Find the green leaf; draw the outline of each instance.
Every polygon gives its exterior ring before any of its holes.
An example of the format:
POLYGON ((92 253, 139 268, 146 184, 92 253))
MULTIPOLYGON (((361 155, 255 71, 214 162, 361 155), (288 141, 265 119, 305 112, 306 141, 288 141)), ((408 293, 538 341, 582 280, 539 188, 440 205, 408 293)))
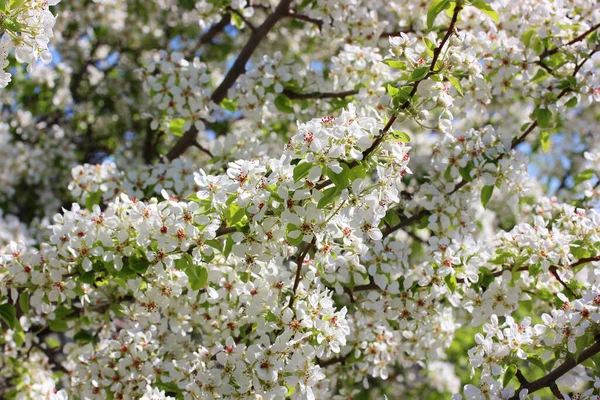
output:
POLYGON ((497 23, 499 22, 499 17, 497 12, 487 3, 483 0, 472 0, 471 5, 479 9, 485 13, 489 16, 497 23))
POLYGON ((316 165, 313 163, 307 162, 303 162, 299 164, 294 168, 293 175, 294 181, 296 182, 308 175, 309 171, 316 165))
POLYGON ((463 91, 462 86, 459 80, 456 78, 452 76, 449 76, 448 79, 460 95, 461 96, 463 96, 463 91))
POLYGON ((590 179, 594 176, 595 172, 594 170, 590 169, 586 169, 578 174, 574 179, 575 185, 578 185, 590 179))
POLYGON ((488 203, 492 196, 494 188, 494 186, 485 186, 482 188, 481 195, 481 202, 483 207, 486 208, 488 203))
POLYGON ((395 59, 385 59, 384 58, 383 63, 389 66, 394 69, 399 70, 405 70, 406 68, 406 63, 395 59))
POLYGON ((3 22, 3 28, 12 32, 16 33, 20 33, 22 28, 22 24, 20 22, 13 18, 5 18, 3 22))
POLYGON ((181 258, 175 261, 175 266, 180 270, 184 271, 188 277, 188 281, 191 289, 194 290, 198 290, 206 286, 208 279, 208 272, 205 267, 199 266, 195 266, 191 255, 186 252, 181 258))
POLYGON ((435 43, 431 40, 425 37, 424 40, 426 47, 428 51, 429 56, 433 56, 436 47, 435 43))
POLYGON ((425 78, 429 70, 429 67, 423 66, 425 67, 420 67, 414 70, 411 74, 409 78, 409 81, 419 81, 425 78))
MULTIPOLYGON (((24 4, 26 0, 11 0, 10 3, 10 8, 13 10, 15 10, 19 8, 24 4)), ((5 0, 1 0, 5 2, 7 1, 5 0)))
POLYGON ((25 291, 20 293, 19 298, 19 305, 21 310, 25 315, 29 313, 30 308, 29 303, 30 298, 29 296, 29 292, 25 291))
POLYGON ((17 325, 15 329, 15 334, 14 332, 13 338, 17 346, 20 347, 22 346, 25 340, 25 337, 24 332, 21 326, 19 325, 17 325))
POLYGON ((80 282, 85 283, 91 285, 93 285, 95 281, 95 277, 96 273, 94 270, 90 270, 92 271, 85 272, 81 274, 80 275, 80 282))
POLYGON ((191 257, 185 257, 190 255, 188 254, 184 254, 182 257, 174 261, 175 267, 179 270, 184 272, 193 265, 191 257))
POLYGON ((169 131, 176 136, 183 136, 184 132, 183 128, 186 121, 184 119, 180 118, 175 118, 177 119, 172 119, 169 124, 169 131))
POLYGON ((234 226, 240 222, 245 216, 245 209, 240 208, 236 203, 231 203, 228 208, 227 217, 227 226, 234 226))
POLYGON ((538 83, 542 82, 546 79, 551 76, 545 69, 540 68, 535 75, 531 80, 534 83, 538 83))
POLYGON ((395 130, 391 133, 393 137, 400 141, 404 143, 410 143, 410 137, 407 133, 399 131, 395 131, 395 130))
POLYGON ((509 283, 509 286, 513 287, 514 285, 514 281, 517 280, 519 274, 519 270, 523 263, 528 260, 529 256, 523 256, 516 260, 511 270, 511 279, 509 283))
POLYGON ((80 331, 76 333, 73 337, 73 340, 76 342, 80 341, 84 343, 89 343, 93 341, 94 337, 92 334, 84 330, 80 330, 80 331))
POLYGON ((13 304, 8 303, 0 305, 0 317, 6 324, 9 328, 14 330, 19 324, 18 320, 16 316, 16 310, 13 304))
POLYGON ((288 388, 288 392, 286 396, 287 397, 289 397, 293 395, 295 391, 295 386, 287 385, 286 383, 287 390, 288 388))
POLYGON ((233 24, 239 29, 241 28, 244 22, 240 15, 239 15, 235 13, 230 13, 233 24))
POLYGON ((226 110, 230 112, 235 112, 237 107, 237 102, 234 100, 230 100, 232 99, 224 98, 220 104, 221 107, 226 110))
POLYGON ((567 108, 571 108, 576 106, 578 103, 578 98, 575 96, 574 96, 569 100, 567 101, 565 105, 567 108))
POLYGON ((511 365, 510 364, 505 372, 503 379, 503 387, 507 387, 510 381, 515 377, 517 370, 517 369, 516 365, 512 364, 511 365))
POLYGON ((581 353, 588 347, 592 344, 593 340, 593 339, 592 335, 586 334, 583 335, 576 339, 576 348, 575 359, 578 359, 581 353))
POLYGON ((452 293, 455 292, 457 284, 456 278, 454 275, 450 274, 446 276, 445 275, 444 280, 447 286, 452 293))
POLYGON ((531 42, 531 39, 535 31, 534 29, 530 29, 526 31, 525 31, 522 36, 521 39, 526 47, 530 47, 529 46, 531 42))
POLYGON ((206 286, 208 279, 208 270, 204 267, 199 267, 191 266, 186 272, 190 285, 191 290, 198 290, 206 286))
POLYGON ((230 236, 226 238, 225 245, 223 252, 224 257, 225 255, 225 258, 228 258, 230 254, 234 243, 232 238, 230 236))
POLYGON ((388 94, 393 97, 397 94, 399 93, 399 89, 395 87, 390 84, 389 83, 386 87, 388 94))
POLYGON ((127 282, 123 279, 119 277, 112 277, 111 280, 115 283, 122 287, 123 289, 127 289, 127 282))
POLYGON ((453 179, 452 174, 452 167, 450 166, 448 166, 445 171, 444 174, 444 178, 447 182, 451 182, 455 180, 453 179))
POLYGON ((293 110, 292 102, 287 96, 283 95, 279 95, 275 98, 274 103, 275 107, 280 111, 286 113, 294 113, 294 108, 293 110))
POLYGON ((442 12, 450 6, 450 0, 433 0, 428 9, 427 14, 427 26, 430 31, 434 24, 436 17, 442 12))
POLYGON ((550 148, 550 134, 546 131, 542 131, 541 134, 540 139, 543 151, 546 152, 548 152, 550 148))
POLYGON ((50 329, 54 332, 64 332, 68 330, 68 325, 66 320, 56 318, 58 319, 50 320, 49 325, 50 329))
POLYGON ((534 117, 536 120, 540 128, 547 128, 552 126, 552 113, 549 109, 543 108, 537 108, 534 112, 534 117))
POLYGON ((335 187, 329 188, 324 191, 324 195, 323 196, 319 201, 317 206, 320 210, 321 209, 335 200, 337 196, 341 193, 341 191, 337 186, 335 187))
POLYGON ((0 12, 4 12, 3 13, 7 11, 7 4, 9 4, 10 3, 6 1, 8 0, 0 0, 0 12))
POLYGON ((272 322, 277 321, 277 316, 270 310, 268 310, 265 316, 265 320, 268 322, 272 322))
POLYGON ((388 209, 385 216, 384 216, 383 220, 386 224, 390 226, 394 226, 400 222, 400 218, 397 214, 397 212, 392 209, 388 209))
POLYGON ((314 0, 303 0, 298 7, 298 11, 299 11, 305 8, 310 4, 313 3, 314 0))
POLYGON ((409 92, 411 91, 406 88, 400 88, 398 89, 394 88, 398 91, 391 97, 393 97, 393 101, 394 107, 398 107, 405 104, 406 103, 410 102, 411 98, 411 93, 409 92))
POLYGON ((530 363, 545 371, 545 366, 543 362, 539 356, 535 355, 532 355, 527 358, 527 359, 530 363))
POLYGON ((350 169, 349 174, 349 178, 352 182, 353 181, 359 178, 363 178, 362 179, 366 178, 367 174, 365 167, 361 164, 359 164, 350 169))
POLYGON ((149 266, 149 262, 147 260, 137 257, 139 256, 134 255, 130 257, 129 258, 128 265, 131 270, 139 274, 142 274, 146 272, 149 266))
POLYGON ((327 168, 327 175, 335 185, 341 191, 349 186, 349 167, 345 164, 340 164, 342 171, 337 174, 329 168, 327 168))
POLYGON ((473 164, 472 163, 468 163, 465 167, 461 167, 459 168, 459 172, 461 176, 465 181, 470 182, 473 180, 473 176, 472 178, 471 173, 473 166, 473 164))
POLYGON ((211 240, 206 240, 205 243, 210 246, 216 249, 220 252, 224 251, 223 250, 223 247, 221 242, 219 240, 213 239, 211 240))
POLYGON ((85 204, 86 208, 90 211, 92 211, 93 206, 96 205, 100 204, 100 203, 102 199, 102 192, 98 191, 94 193, 89 193, 86 198, 85 204))

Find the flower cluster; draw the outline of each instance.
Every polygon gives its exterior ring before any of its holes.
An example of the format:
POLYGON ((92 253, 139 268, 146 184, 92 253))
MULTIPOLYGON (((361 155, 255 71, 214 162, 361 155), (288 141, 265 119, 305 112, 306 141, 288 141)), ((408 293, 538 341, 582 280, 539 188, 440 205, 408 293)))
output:
POLYGON ((51 62, 52 55, 48 47, 50 40, 53 36, 53 27, 55 23, 55 17, 49 10, 49 6, 55 6, 60 0, 37 0, 33 1, 8 1, 3 4, 4 8, 0 13, 0 88, 6 87, 11 80, 11 74, 3 70, 10 64, 7 59, 9 51, 14 50, 17 61, 28 64, 28 70, 33 70, 38 59, 47 64, 51 62))
POLYGON ((48 8, 57 2, 0 0, 0 63, 15 82, 0 97, 0 201, 0 397, 12 399, 193 399, 504 398, 596 398, 600 385, 595 356, 600 353, 600 215, 597 208, 600 166, 597 125, 600 11, 594 0, 476 0, 160 1, 74 0, 62 5, 56 24, 48 8), (12 47, 17 61, 29 63, 28 71, 13 67, 12 47), (56 48, 54 62, 34 70, 37 60, 47 61, 56 48))

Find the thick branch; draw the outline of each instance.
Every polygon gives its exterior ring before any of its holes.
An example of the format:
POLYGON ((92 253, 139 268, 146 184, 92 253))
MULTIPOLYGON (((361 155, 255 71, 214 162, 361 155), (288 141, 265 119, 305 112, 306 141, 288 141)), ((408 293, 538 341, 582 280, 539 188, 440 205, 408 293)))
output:
MULTIPOLYGON (((289 13, 289 6, 292 0, 282 0, 276 8, 273 13, 269 15, 261 25, 251 32, 250 37, 233 64, 222 81, 212 94, 211 99, 214 103, 219 104, 226 96, 228 91, 234 84, 239 76, 245 73, 247 62, 260 43, 279 20, 289 13)), ((191 127, 178 141, 166 156, 169 160, 173 160, 182 154, 190 147, 194 145, 198 131, 195 127, 191 127)))
POLYGON ((359 90, 351 90, 340 92, 319 92, 299 93, 286 89, 284 89, 282 93, 289 98, 295 100, 314 99, 318 99, 341 98, 351 96, 357 94, 359 90))
POLYGON ((557 368, 541 378, 532 382, 522 384, 511 399, 512 400, 518 400, 520 391, 527 389, 529 395, 541 389, 555 385, 556 380, 567 373, 578 365, 600 352, 600 338, 596 337, 596 343, 582 352, 577 360, 572 357, 569 358, 557 368))

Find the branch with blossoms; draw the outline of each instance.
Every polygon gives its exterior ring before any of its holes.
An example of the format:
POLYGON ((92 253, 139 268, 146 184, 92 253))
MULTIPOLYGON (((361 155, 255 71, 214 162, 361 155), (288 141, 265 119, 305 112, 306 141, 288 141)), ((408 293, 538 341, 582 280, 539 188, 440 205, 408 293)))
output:
MULTIPOLYGON (((92 7, 75 0, 62 4, 55 27, 43 5, 18 23, 25 24, 44 16, 45 36, 23 37, 39 48, 8 51, 15 83, 4 92, 0 136, 0 391, 2 397, 187 399, 252 397, 268 399, 465 397, 479 400, 520 398, 543 391, 559 397, 599 395, 593 386, 600 307, 600 215, 593 205, 599 177, 595 102, 600 101, 597 10, 585 2, 507 2, 474 0, 388 1, 281 1, 256 5, 252 1, 136 2, 117 0, 92 7), (23 56, 44 56, 50 28, 61 33, 51 40, 61 60, 37 72, 18 68, 23 56), (27 217, 6 215, 16 209, 31 211, 27 217), (574 375, 584 376, 584 387, 572 385, 574 375)), ((21 0, 0 1, 0 25, 23 5, 21 0)), ((29 29, 10 22, 10 28, 26 36, 29 29)))
POLYGON ((577 358, 570 357, 558 367, 542 377, 531 382, 527 382, 523 376, 520 380, 522 384, 511 399, 512 400, 516 400, 520 399, 519 394, 522 392, 530 394, 547 387, 552 389, 553 394, 558 398, 565 398, 560 392, 556 384, 556 380, 566 374, 577 366, 582 364, 586 361, 600 352, 600 337, 595 337, 595 342, 593 345, 581 352, 577 358))
MULTIPOLYGON (((289 6, 292 0, 282 0, 271 14, 264 20, 262 24, 254 29, 245 45, 238 55, 235 61, 219 85, 215 89, 210 97, 211 101, 218 105, 226 96, 228 91, 235 83, 238 77, 245 72, 246 64, 260 43, 279 20, 285 17, 289 12, 289 6)), ((172 160, 178 157, 194 144, 198 133, 195 127, 185 133, 177 142, 166 155, 167 159, 172 160)))

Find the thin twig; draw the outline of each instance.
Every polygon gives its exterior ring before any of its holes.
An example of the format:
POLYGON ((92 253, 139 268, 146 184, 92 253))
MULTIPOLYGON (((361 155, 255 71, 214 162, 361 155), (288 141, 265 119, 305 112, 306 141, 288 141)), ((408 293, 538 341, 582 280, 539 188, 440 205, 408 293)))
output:
POLYGON ((296 271, 292 294, 289 301, 288 307, 291 308, 293 305, 295 299, 296 293, 301 277, 301 272, 303 263, 306 256, 315 243, 316 238, 314 238, 309 244, 298 250, 296 262, 297 266, 296 271))

